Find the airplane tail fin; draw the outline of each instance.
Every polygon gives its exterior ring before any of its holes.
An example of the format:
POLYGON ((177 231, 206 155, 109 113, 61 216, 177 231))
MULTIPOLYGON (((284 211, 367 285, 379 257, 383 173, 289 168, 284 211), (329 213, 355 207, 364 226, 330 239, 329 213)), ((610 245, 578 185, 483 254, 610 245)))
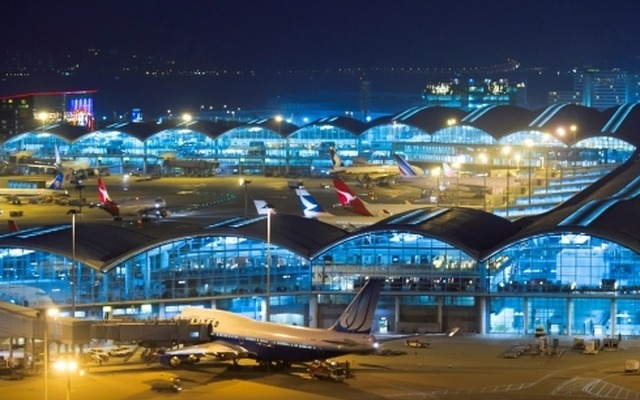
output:
POLYGON ((109 196, 106 186, 101 177, 99 177, 98 180, 98 185, 99 199, 100 203, 108 203, 112 202, 112 201, 109 196))
POLYGON ((365 204, 351 189, 342 179, 338 178, 334 178, 333 181, 340 203, 344 208, 349 208, 355 213, 360 215, 369 216, 374 216, 368 209, 365 204))
POLYGON ((48 186, 49 189, 61 190, 63 187, 64 178, 64 174, 60 171, 56 176, 51 182, 48 186))
POLYGON ((443 176, 451 178, 456 177, 456 172, 447 162, 443 163, 443 176))
POLYGON ((253 200, 258 215, 267 215, 269 211, 268 204, 266 201, 262 200, 253 200))
POLYGON ((329 329, 340 332, 358 334, 370 334, 379 296, 384 283, 384 279, 374 278, 370 278, 363 287, 357 294, 338 319, 329 329))
POLYGON ((331 147, 328 149, 330 156, 332 164, 332 168, 336 168, 343 167, 344 165, 335 148, 331 147))
POLYGON ((18 232, 19 230, 17 223, 13 220, 8 220, 8 224, 9 232, 18 232))
POLYGON ((394 158, 397 164, 399 169, 402 176, 407 177, 413 177, 418 176, 418 175, 414 167, 409 164, 406 160, 399 155, 398 154, 394 154, 394 158))
POLYGON ((54 146, 55 152, 55 164, 57 167, 61 167, 62 163, 61 157, 59 153, 58 146, 56 145, 54 146))
POLYGON ((309 218, 313 218, 323 214, 327 214, 326 210, 305 190, 296 190, 301 206, 304 217, 309 218))

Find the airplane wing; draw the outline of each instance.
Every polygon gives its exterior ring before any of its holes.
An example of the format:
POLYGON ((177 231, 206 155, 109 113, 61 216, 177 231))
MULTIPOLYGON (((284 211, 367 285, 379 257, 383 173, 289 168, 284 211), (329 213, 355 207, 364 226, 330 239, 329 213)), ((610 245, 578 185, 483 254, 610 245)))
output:
POLYGON ((243 358, 251 358, 252 354, 248 350, 241 346, 235 345, 222 341, 215 341, 197 345, 189 346, 174 350, 168 350, 160 357, 161 363, 170 365, 176 367, 184 363, 189 363, 193 360, 202 357, 211 357, 219 361, 237 360, 243 358))

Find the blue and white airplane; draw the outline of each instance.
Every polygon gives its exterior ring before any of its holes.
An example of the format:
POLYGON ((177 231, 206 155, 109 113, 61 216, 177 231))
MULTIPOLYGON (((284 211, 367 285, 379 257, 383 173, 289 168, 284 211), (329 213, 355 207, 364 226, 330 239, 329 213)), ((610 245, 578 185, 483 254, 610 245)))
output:
POLYGON ((321 222, 340 227, 347 230, 351 230, 371 225, 383 219, 386 216, 341 215, 336 215, 327 211, 304 189, 296 189, 296 193, 301 204, 303 215, 307 218, 316 219, 321 222))
POLYGON ((43 188, 34 188, 30 187, 20 188, 0 188, 0 197, 4 197, 8 202, 12 202, 14 204, 20 204, 23 202, 42 202, 49 198, 50 199, 58 197, 68 197, 69 193, 63 188, 66 178, 63 172, 59 172, 54 179, 43 188))
POLYGON ((253 359, 262 366, 267 367, 276 366, 287 367, 294 363, 301 363, 321 359, 326 359, 356 352, 374 352, 378 345, 376 338, 370 333, 380 292, 384 283, 383 279, 371 278, 364 285, 334 324, 328 329, 313 328, 258 321, 245 316, 222 310, 189 307, 183 310, 177 318, 210 325, 209 342, 167 351, 159 357, 161 365, 176 367, 195 363, 206 357, 215 360, 236 362, 240 359, 253 359))

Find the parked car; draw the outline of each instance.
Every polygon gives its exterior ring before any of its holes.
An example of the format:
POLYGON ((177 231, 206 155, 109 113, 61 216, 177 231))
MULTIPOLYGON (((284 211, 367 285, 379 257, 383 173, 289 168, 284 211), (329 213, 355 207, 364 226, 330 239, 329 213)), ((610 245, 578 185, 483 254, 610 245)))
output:
POLYGON ((92 361, 96 362, 97 363, 107 362, 109 359, 109 355, 107 351, 105 349, 101 348, 90 348, 87 352, 91 357, 92 361))
POLYGON ((172 378, 167 380, 159 381, 152 383, 151 390, 158 391, 158 392, 162 391, 181 392, 182 388, 181 382, 179 378, 172 378))
POLYGON ((108 354, 113 357, 125 357, 129 355, 133 350, 129 347, 124 347, 120 346, 109 350, 108 354))

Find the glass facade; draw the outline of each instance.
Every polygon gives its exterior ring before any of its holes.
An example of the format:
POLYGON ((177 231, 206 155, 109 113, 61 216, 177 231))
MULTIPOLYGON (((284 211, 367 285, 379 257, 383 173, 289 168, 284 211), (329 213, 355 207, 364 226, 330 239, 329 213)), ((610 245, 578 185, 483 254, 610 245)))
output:
POLYGON ((526 240, 501 251, 487 261, 489 292, 492 296, 490 307, 489 332, 533 333, 536 327, 542 327, 550 332, 568 334, 591 334, 596 331, 600 334, 634 334, 640 329, 640 299, 636 298, 640 290, 640 278, 634 266, 639 265, 640 255, 616 243, 600 238, 573 232, 551 234, 526 240))

